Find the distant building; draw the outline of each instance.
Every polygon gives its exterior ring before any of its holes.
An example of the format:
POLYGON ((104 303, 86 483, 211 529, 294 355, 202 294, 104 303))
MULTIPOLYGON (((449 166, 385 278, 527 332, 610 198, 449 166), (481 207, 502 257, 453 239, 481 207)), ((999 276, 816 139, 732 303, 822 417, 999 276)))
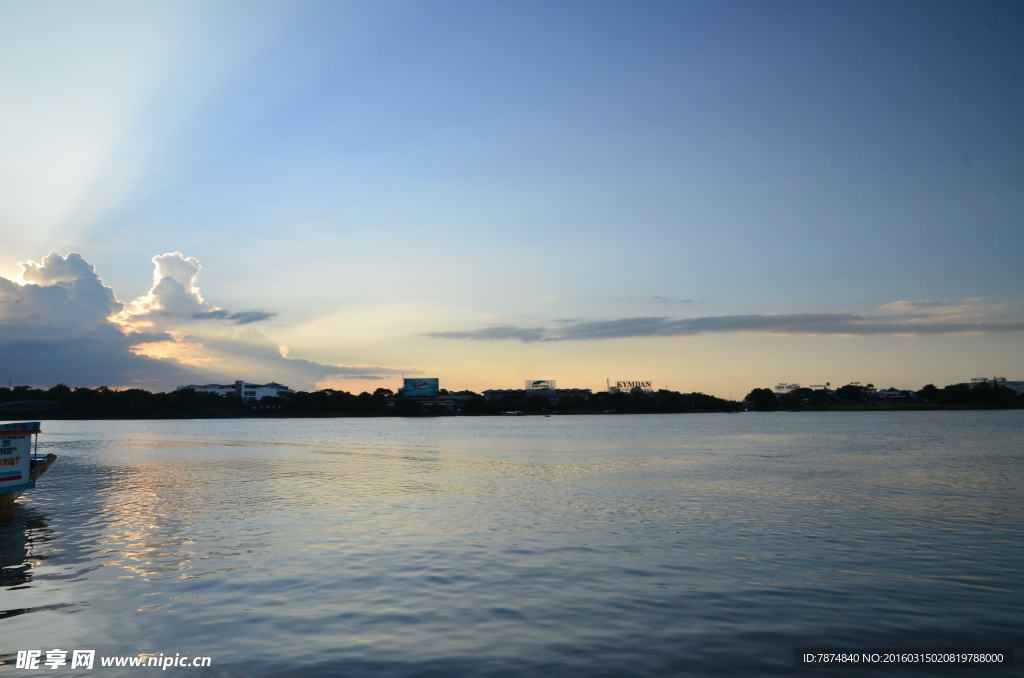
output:
POLYGON ((284 385, 274 382, 263 384, 253 384, 242 381, 237 381, 230 385, 215 384, 195 385, 186 385, 178 386, 176 390, 182 390, 191 389, 198 393, 212 393, 223 396, 234 395, 248 401, 257 401, 266 397, 276 397, 295 392, 284 385))
POLYGON ((654 392, 652 381, 629 380, 625 381, 616 381, 614 385, 608 384, 607 389, 609 393, 653 394, 654 392))
POLYGON ((777 400, 779 400, 800 388, 800 383, 779 383, 774 388, 774 394, 777 400))
POLYGON ((881 389, 874 392, 874 398, 889 404, 896 404, 904 402, 908 399, 907 392, 891 387, 887 389, 881 389))
POLYGON ((461 412, 466 401, 467 401, 477 396, 441 394, 434 396, 414 396, 392 397, 385 398, 387 407, 395 407, 397 402, 403 400, 415 402, 423 407, 450 412, 461 412))
POLYGON ((442 393, 438 378, 404 378, 402 388, 396 396, 386 398, 386 406, 395 407, 398 401, 403 400, 416 402, 422 407, 450 412, 461 412, 466 401, 477 396, 442 393))
POLYGON ((870 400, 875 399, 877 390, 873 384, 862 385, 860 382, 855 381, 848 384, 848 386, 853 386, 859 389, 865 399, 870 400))
POLYGON ((973 387, 981 383, 990 383, 1012 389, 1019 395, 1024 393, 1024 381, 1009 381, 1004 377, 994 377, 990 379, 985 377, 973 378, 964 384, 973 387))
POLYGON ((568 389, 559 389, 555 388, 550 390, 542 392, 534 390, 520 389, 489 389, 482 392, 485 401, 490 401, 506 396, 517 396, 523 398, 531 396, 537 396, 544 397, 555 404, 560 398, 570 396, 581 397, 585 399, 590 397, 592 393, 591 389, 580 389, 576 388, 568 389))

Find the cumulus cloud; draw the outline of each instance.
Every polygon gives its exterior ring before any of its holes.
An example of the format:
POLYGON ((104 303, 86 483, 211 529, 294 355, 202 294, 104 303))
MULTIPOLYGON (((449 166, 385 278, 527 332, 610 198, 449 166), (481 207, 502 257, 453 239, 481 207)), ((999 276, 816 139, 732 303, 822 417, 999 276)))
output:
POLYGON ((148 384, 190 377, 192 373, 182 366, 133 353, 130 347, 141 342, 167 340, 167 335, 150 332, 125 332, 108 318, 123 310, 123 305, 95 273, 94 267, 74 252, 64 257, 51 252, 39 263, 29 261, 21 264, 22 272, 15 281, 0 277, 0 372, 4 379, 20 384, 53 385, 59 382, 95 385, 148 384))
POLYGON ((16 383, 43 386, 65 383, 74 386, 139 386, 156 389, 170 389, 179 384, 221 382, 242 379, 250 381, 279 381, 304 390, 332 378, 377 379, 403 370, 371 365, 333 365, 286 357, 290 352, 249 326, 276 314, 261 310, 233 312, 214 306, 202 298, 197 282, 201 267, 197 259, 175 252, 154 257, 154 281, 148 293, 126 304, 117 299, 112 289, 104 285, 92 266, 75 252, 64 257, 52 252, 39 263, 26 261, 17 280, 0 279, 0 369, 4 378, 16 383))
POLYGON ((196 257, 186 257, 179 251, 153 257, 154 269, 153 285, 146 294, 125 305, 124 309, 114 320, 127 328, 177 326, 183 321, 194 320, 213 320, 228 321, 237 325, 249 324, 275 317, 275 313, 257 310, 238 312, 231 312, 207 303, 202 297, 197 282, 201 266, 196 257))
POLYGON ((494 325, 472 330, 425 333, 428 337, 485 341, 513 339, 524 342, 593 340, 638 337, 686 336, 709 333, 743 333, 864 336, 872 335, 1024 332, 1024 323, 1016 319, 995 319, 996 314, 1007 309, 1002 305, 987 303, 979 298, 954 303, 898 302, 884 305, 882 309, 900 312, 864 315, 843 312, 715 316, 678 319, 664 316, 631 317, 611 320, 569 321, 554 329, 517 327, 510 325, 494 325))
MULTIPOLYGON (((66 257, 62 257, 54 251, 45 256, 42 263, 30 261, 18 264, 22 270, 19 278, 22 282, 40 285, 54 285, 60 283, 73 283, 81 280, 89 284, 99 280, 92 265, 87 262, 77 253, 71 253, 66 257)), ((112 303, 117 303, 113 298, 112 292, 108 295, 106 291, 101 294, 112 303)))
POLYGON ((152 288, 146 294, 129 303, 112 319, 126 329, 144 328, 165 332, 171 339, 136 345, 133 350, 141 355, 164 358, 205 371, 210 381, 229 381, 241 378, 253 381, 278 381, 302 389, 313 388, 316 383, 335 378, 377 379, 402 372, 398 367, 332 365, 289 357, 289 349, 278 345, 260 332, 245 326, 274 317, 276 313, 260 310, 233 312, 207 303, 197 285, 201 266, 196 258, 174 252, 153 257, 154 273, 152 288))

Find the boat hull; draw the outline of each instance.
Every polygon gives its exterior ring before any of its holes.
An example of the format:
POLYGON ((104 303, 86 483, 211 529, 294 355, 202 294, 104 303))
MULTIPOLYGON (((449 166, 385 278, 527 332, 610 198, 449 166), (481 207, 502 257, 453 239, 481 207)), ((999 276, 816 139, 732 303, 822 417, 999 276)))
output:
POLYGON ((33 461, 29 477, 29 481, 25 484, 4 492, 0 496, 0 508, 10 506, 27 489, 34 487, 36 479, 44 473, 57 458, 57 455, 51 453, 41 460, 33 461))
POLYGON ((0 508, 11 506, 20 495, 22 494, 23 490, 13 490, 0 495, 0 508))

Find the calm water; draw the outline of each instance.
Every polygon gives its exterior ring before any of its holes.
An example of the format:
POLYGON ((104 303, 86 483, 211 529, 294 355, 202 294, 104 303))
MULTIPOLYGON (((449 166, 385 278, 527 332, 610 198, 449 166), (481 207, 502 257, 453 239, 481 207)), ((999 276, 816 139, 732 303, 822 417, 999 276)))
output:
MULTIPOLYGON (((792 675, 793 646, 1024 646, 1024 412, 911 412, 907 413, 800 413, 500 418, 45 422, 40 447, 61 457, 13 511, 0 518, 0 655, 20 649, 95 649, 99 655, 181 654, 212 656, 212 668, 170 668, 167 675, 296 676, 561 676, 792 675)), ((139 675, 135 670, 97 668, 85 675, 139 675)), ((976 675, 1020 675, 1020 669, 989 669, 976 675)), ((800 669, 799 674, 830 675, 828 671, 800 669)))

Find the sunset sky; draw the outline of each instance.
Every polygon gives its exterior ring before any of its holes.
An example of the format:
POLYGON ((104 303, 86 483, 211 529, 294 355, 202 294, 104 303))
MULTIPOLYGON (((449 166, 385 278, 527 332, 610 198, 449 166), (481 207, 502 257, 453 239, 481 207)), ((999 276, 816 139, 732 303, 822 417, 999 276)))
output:
POLYGON ((651 380, 658 387, 741 398, 749 389, 784 382, 845 384, 852 380, 911 389, 995 375, 1024 380, 1024 5, 1018 2, 52 2, 0 2, 0 378, 15 384, 171 388, 184 383, 278 380, 295 388, 394 389, 402 374, 437 377, 447 389, 521 388, 525 379, 556 379, 559 387, 604 388, 605 379, 651 380))

